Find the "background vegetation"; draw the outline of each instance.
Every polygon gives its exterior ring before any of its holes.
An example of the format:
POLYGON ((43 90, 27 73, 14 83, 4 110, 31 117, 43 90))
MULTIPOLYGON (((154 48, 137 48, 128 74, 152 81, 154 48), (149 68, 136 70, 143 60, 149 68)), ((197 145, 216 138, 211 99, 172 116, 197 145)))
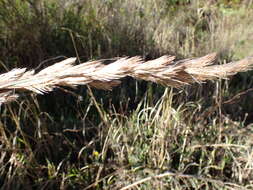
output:
MULTIPOLYGON (((129 189, 253 189, 253 133, 252 124, 253 118, 252 95, 252 72, 239 74, 229 81, 221 81, 188 87, 177 90, 127 78, 120 87, 108 92, 82 87, 68 93, 59 90, 45 96, 25 95, 16 102, 0 106, 0 183, 1 189, 118 189, 122 188, 129 189)), ((106 59, 105 63, 110 62, 110 57, 142 55, 146 60, 166 54, 175 55, 179 58, 187 58, 204 55, 211 52, 219 52, 218 61, 222 63, 239 59, 251 55, 253 51, 253 30, 252 26, 253 14, 253 2, 249 0, 223 0, 219 1, 189 0, 74 0, 70 1, 60 0, 0 0, 0 53, 1 73, 16 67, 24 67, 40 69, 66 57, 77 56, 82 61, 93 59, 106 59)))

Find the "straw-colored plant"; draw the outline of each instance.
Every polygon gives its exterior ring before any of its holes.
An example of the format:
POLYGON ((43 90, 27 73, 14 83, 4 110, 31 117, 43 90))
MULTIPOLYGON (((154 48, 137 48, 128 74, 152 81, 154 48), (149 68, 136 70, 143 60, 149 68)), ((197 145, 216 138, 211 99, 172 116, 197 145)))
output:
POLYGON ((75 65, 76 58, 69 58, 46 68, 37 73, 33 70, 27 71, 25 68, 21 69, 14 69, 6 73, 0 75, 0 103, 12 101, 18 97, 18 92, 23 91, 31 91, 40 94, 52 91, 54 88, 67 86, 70 87, 74 87, 78 85, 88 85, 96 88, 109 90, 121 83, 119 79, 129 76, 134 78, 153 82, 167 86, 177 87, 176 88, 196 82, 200 83, 207 80, 213 80, 219 78, 225 78, 228 76, 233 75, 239 72, 243 72, 251 69, 253 64, 253 57, 249 57, 242 60, 221 65, 213 65, 217 54, 213 53, 199 58, 187 59, 176 61, 174 56, 163 56, 157 59, 149 61, 143 61, 140 57, 120 58, 114 62, 106 66, 102 61, 91 61, 75 65))

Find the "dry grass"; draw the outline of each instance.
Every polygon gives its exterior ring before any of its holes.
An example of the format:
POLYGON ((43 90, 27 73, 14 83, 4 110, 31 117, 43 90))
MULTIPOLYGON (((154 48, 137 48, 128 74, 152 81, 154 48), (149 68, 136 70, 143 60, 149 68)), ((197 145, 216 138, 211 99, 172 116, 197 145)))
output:
MULTIPOLYGON (((88 90, 88 96, 84 90, 77 91, 79 99, 53 92, 45 98, 34 94, 1 106, 0 129, 0 185, 1 189, 158 189, 253 189, 253 148, 252 107, 250 103, 252 98, 252 79, 250 72, 237 75, 232 81, 215 81, 216 85, 210 84, 188 87, 182 91, 125 79, 123 84, 112 92, 104 92, 88 90)), ((211 52, 218 52, 217 63, 227 63, 249 56, 253 50, 252 19, 253 21, 252 1, 209 1, 199 0, 193 1, 183 0, 186 4, 182 5, 180 1, 156 0, 119 1, 113 0, 90 0, 86 1, 40 0, 41 4, 38 9, 31 0, 0 0, 0 63, 5 68, 35 68, 37 63, 55 65, 42 71, 37 69, 31 74, 28 70, 17 69, 11 74, 0 75, 0 102, 12 101, 25 92, 43 93, 66 86, 87 85, 99 88, 109 89, 120 83, 121 77, 129 75, 138 79, 150 80, 165 85, 180 86, 211 79, 220 78, 248 69, 252 58, 243 63, 231 63, 226 67, 217 65, 213 67, 214 59, 208 63, 200 64, 200 60, 195 61, 195 67, 189 62, 176 60, 192 57, 200 57, 211 52), (110 65, 105 65, 101 59, 116 56, 125 57, 139 55, 148 60, 165 55, 176 55, 177 59, 167 56, 153 61, 145 62, 140 58, 123 58, 110 65), (76 65, 74 59, 66 60, 65 64, 54 61, 60 54, 69 57, 79 56, 82 60, 99 60, 85 65, 76 65)))
POLYGON ((202 82, 208 80, 213 80, 219 78, 225 78, 236 73, 246 71, 251 69, 253 64, 253 58, 249 57, 239 61, 221 65, 213 65, 216 57, 215 52, 199 58, 187 59, 176 61, 174 56, 163 56, 157 59, 145 62, 139 57, 125 58, 121 58, 114 62, 108 65, 104 65, 101 61, 91 61, 76 65, 74 65, 76 58, 70 58, 55 64, 44 69, 37 73, 33 70, 27 71, 25 68, 21 69, 14 69, 9 72, 0 75, 0 103, 12 101, 18 97, 18 91, 31 91, 40 94, 52 91, 54 88, 61 87, 74 87, 78 85, 88 85, 96 88, 109 90, 120 83, 119 79, 129 76, 134 78, 153 82, 167 86, 177 87, 176 88, 196 82, 202 82))

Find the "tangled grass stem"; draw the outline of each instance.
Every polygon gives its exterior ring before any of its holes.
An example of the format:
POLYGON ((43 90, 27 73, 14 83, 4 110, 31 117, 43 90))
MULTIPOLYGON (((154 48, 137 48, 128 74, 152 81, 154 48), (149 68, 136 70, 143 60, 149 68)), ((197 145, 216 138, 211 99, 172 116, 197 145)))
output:
POLYGON ((132 189, 137 186, 149 181, 157 179, 159 179, 167 177, 172 177, 184 179, 194 179, 209 182, 213 184, 215 184, 219 186, 220 188, 224 188, 233 190, 238 189, 243 189, 243 187, 236 184, 230 183, 224 183, 224 182, 219 180, 206 178, 192 175, 169 172, 169 171, 164 173, 152 176, 147 177, 137 181, 122 188, 119 190, 127 190, 132 189))
POLYGON ((165 56, 149 61, 143 61, 140 57, 120 58, 108 65, 103 64, 103 60, 91 61, 75 65, 76 58, 69 58, 55 64, 44 69, 37 73, 33 70, 27 71, 25 67, 21 69, 16 68, 6 73, 0 75, 0 103, 4 103, 15 100, 17 98, 20 91, 29 91, 41 94, 49 92, 58 87, 74 87, 78 85, 88 85, 100 89, 110 90, 115 86, 121 84, 119 80, 127 76, 142 80, 150 81, 167 86, 177 87, 176 88, 196 82, 200 83, 207 80, 213 80, 219 78, 226 78, 239 72, 243 72, 251 69, 253 64, 253 57, 249 57, 242 60, 221 65, 214 65, 217 54, 214 53, 198 58, 187 59, 176 61, 174 56, 165 56))

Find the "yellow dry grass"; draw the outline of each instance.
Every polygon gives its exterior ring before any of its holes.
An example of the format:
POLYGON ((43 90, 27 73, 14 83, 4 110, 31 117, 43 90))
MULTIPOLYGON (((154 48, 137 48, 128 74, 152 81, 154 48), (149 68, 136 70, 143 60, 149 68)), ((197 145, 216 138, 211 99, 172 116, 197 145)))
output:
POLYGON ((121 58, 106 66, 102 61, 92 61, 75 65, 76 58, 69 58, 46 68, 37 73, 33 70, 19 69, 14 69, 6 73, 0 75, 0 103, 3 103, 15 100, 18 96, 18 92, 23 91, 31 91, 40 94, 52 91, 54 88, 61 87, 73 87, 79 85, 88 85, 100 89, 109 90, 121 83, 119 79, 129 76, 142 80, 150 81, 167 86, 177 87, 176 88, 196 82, 200 83, 207 80, 213 80, 219 78, 225 78, 228 76, 233 75, 239 72, 243 72, 251 69, 253 64, 253 57, 249 57, 239 61, 220 65, 214 65, 216 56, 216 54, 214 53, 198 58, 187 59, 176 61, 174 56, 165 56, 149 61, 145 61, 140 58, 141 57, 121 58))

